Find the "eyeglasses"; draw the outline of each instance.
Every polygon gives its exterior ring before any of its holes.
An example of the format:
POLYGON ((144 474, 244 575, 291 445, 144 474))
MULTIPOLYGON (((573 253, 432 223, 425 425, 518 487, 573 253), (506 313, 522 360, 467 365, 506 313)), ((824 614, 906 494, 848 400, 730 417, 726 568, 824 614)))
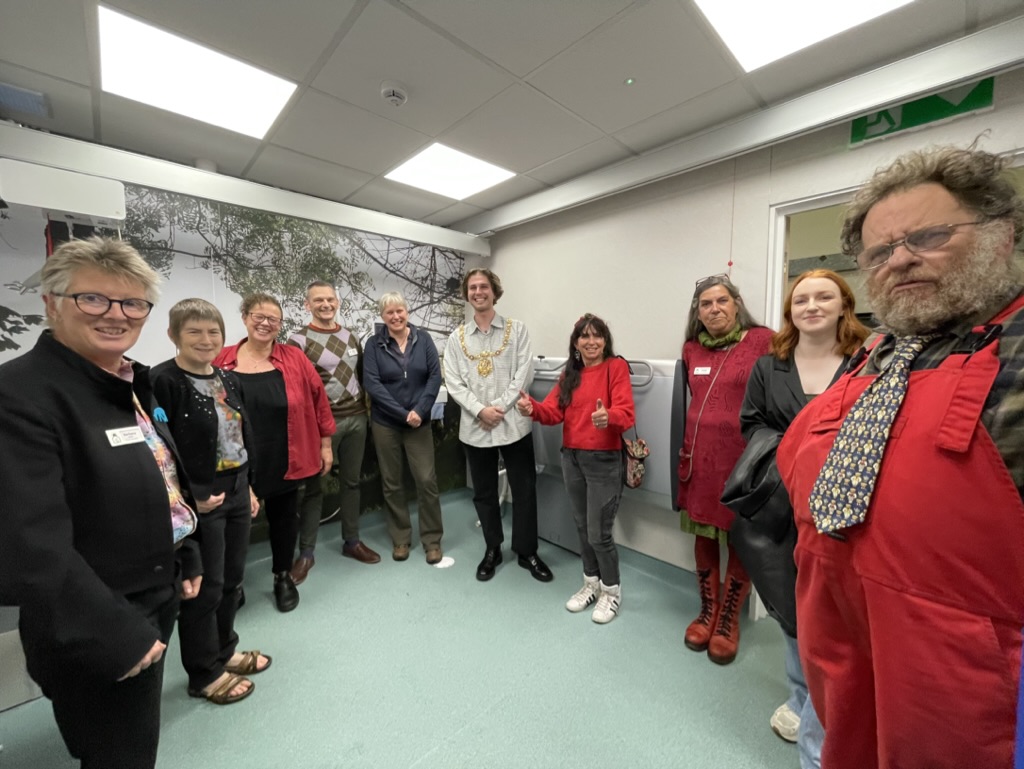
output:
POLYGON ((255 324, 259 325, 265 323, 273 327, 277 327, 281 325, 282 319, 260 313, 249 313, 248 316, 255 324))
POLYGON ((86 314, 94 316, 101 316, 107 313, 113 304, 119 304, 123 314, 130 319, 140 319, 147 318, 155 304, 140 298, 133 298, 117 300, 109 298, 101 294, 89 292, 82 292, 71 294, 52 292, 53 296, 73 299, 78 309, 86 314))
POLYGON ((729 275, 722 273, 724 274, 717 274, 704 277, 697 280, 695 286, 699 288, 702 284, 709 283, 716 281, 722 281, 729 282, 729 275))
POLYGON ((862 270, 873 270, 885 264, 892 256, 896 248, 902 245, 911 253, 916 254, 937 249, 948 243, 956 229, 960 227, 982 224, 985 219, 967 222, 932 226, 909 233, 902 239, 863 250, 856 257, 857 266, 862 270))

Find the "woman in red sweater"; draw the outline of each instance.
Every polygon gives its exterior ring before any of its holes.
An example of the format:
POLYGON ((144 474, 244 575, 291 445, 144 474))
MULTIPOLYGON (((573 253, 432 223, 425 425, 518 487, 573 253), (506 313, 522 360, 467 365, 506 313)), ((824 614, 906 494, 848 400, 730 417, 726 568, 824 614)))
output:
POLYGON ((563 424, 562 470, 580 540, 585 584, 565 603, 569 612, 579 612, 597 602, 591 617, 595 623, 606 624, 616 617, 621 599, 618 554, 611 534, 622 492, 623 478, 622 433, 634 424, 634 404, 628 364, 614 354, 611 334, 604 320, 588 313, 576 322, 570 338, 568 364, 558 383, 541 403, 522 392, 517 407, 520 412, 543 424, 563 424))

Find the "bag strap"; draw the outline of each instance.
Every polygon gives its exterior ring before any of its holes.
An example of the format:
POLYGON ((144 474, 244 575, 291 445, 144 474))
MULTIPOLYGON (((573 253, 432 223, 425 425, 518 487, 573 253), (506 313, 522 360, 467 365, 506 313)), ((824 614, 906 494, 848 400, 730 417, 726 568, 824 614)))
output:
MULTIPOLYGON (((608 394, 608 402, 611 403, 612 395, 610 381, 610 364, 606 371, 606 378, 608 394)), ((632 428, 634 432, 634 441, 639 439, 637 428, 636 420, 635 401, 634 403, 634 424, 632 428)), ((626 364, 630 375, 632 376, 634 372, 628 360, 620 355, 616 355, 615 358, 623 360, 626 364)))

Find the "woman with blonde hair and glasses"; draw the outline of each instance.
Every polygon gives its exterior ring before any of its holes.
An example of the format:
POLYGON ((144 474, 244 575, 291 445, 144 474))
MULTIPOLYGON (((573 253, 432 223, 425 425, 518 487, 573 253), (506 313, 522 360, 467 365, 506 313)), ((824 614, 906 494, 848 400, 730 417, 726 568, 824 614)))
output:
POLYGON ((299 604, 299 594, 291 575, 298 535, 299 488, 303 482, 326 474, 333 464, 331 437, 335 430, 335 423, 322 381, 313 365, 299 348, 276 342, 283 319, 283 311, 277 299, 265 293, 254 293, 244 298, 240 308, 248 336, 236 345, 224 348, 212 364, 237 374, 242 383, 243 400, 253 423, 254 440, 252 485, 258 497, 263 500, 269 527, 276 608, 282 612, 292 611, 299 604))
POLYGON ((29 673, 52 703, 54 716, 66 745, 84 769, 153 769, 159 740, 163 656, 179 607, 179 590, 193 596, 200 580, 195 560, 182 558, 193 550, 196 519, 179 482, 184 476, 172 435, 160 418, 146 367, 125 357, 138 339, 158 297, 159 276, 128 242, 95 237, 62 244, 42 267, 41 290, 48 326, 32 349, 0 367, 0 513, 0 604, 20 607, 19 629, 29 673))
MULTIPOLYGON (((798 275, 785 299, 782 329, 772 338, 771 353, 757 360, 750 377, 740 415, 740 428, 749 448, 765 457, 766 473, 778 479, 773 448, 804 406, 838 379, 852 355, 860 348, 870 332, 855 316, 855 299, 849 286, 836 272, 817 268, 798 275)), ((796 575, 794 556, 797 534, 788 495, 781 485, 768 503, 762 497, 750 512, 740 504, 731 504, 738 514, 732 529, 732 541, 769 613, 781 624, 787 642, 785 664, 791 697, 772 714, 769 726, 785 741, 798 743, 801 769, 819 769, 824 733, 808 693, 797 646, 796 575)))
POLYGON ((710 660, 722 665, 732 662, 738 650, 740 610, 750 588, 749 578, 730 544, 724 588, 720 585, 720 544, 728 544, 734 513, 720 502, 725 483, 745 447, 739 426, 739 412, 750 373, 757 359, 768 352, 773 332, 754 321, 737 289, 726 275, 715 275, 698 280, 692 299, 682 356, 686 380, 692 397, 685 418, 684 441, 680 456, 677 505, 681 512, 681 530, 695 535, 695 561, 701 605, 699 616, 686 628, 684 644, 693 651, 706 651, 710 660))

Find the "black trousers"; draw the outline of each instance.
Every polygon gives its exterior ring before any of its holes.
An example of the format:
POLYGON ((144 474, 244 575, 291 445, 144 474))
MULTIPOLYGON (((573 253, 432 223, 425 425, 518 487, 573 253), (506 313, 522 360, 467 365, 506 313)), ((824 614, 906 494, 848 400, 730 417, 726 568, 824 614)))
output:
POLYGON ((225 493, 225 501, 212 511, 199 515, 201 553, 203 565, 203 576, 198 597, 182 602, 178 622, 178 631, 182 664, 188 674, 190 689, 203 689, 223 674, 224 666, 234 653, 239 640, 234 628, 240 588, 243 578, 251 525, 251 512, 247 470, 216 478, 212 494, 225 493))
POLYGON ((475 447, 463 443, 475 492, 473 500, 480 521, 487 548, 499 548, 504 539, 499 498, 498 459, 499 451, 504 462, 513 502, 512 550, 522 556, 536 555, 538 543, 537 522, 536 469, 532 435, 527 435, 516 442, 498 447, 475 447))
POLYGON ((265 497, 263 501, 269 528, 269 537, 272 554, 272 572, 277 573, 290 571, 294 561, 295 551, 298 538, 299 522, 298 508, 300 490, 304 487, 297 482, 290 490, 265 497))
MULTIPOLYGON (((165 656, 160 661, 133 677, 120 682, 95 679, 82 671, 55 676, 44 692, 51 701, 56 721, 70 753, 81 761, 81 769, 151 769, 155 766, 159 739, 161 694, 165 656)), ((127 596, 128 600, 159 629, 161 641, 167 642, 171 634, 179 603, 179 587, 166 586, 127 596)))

